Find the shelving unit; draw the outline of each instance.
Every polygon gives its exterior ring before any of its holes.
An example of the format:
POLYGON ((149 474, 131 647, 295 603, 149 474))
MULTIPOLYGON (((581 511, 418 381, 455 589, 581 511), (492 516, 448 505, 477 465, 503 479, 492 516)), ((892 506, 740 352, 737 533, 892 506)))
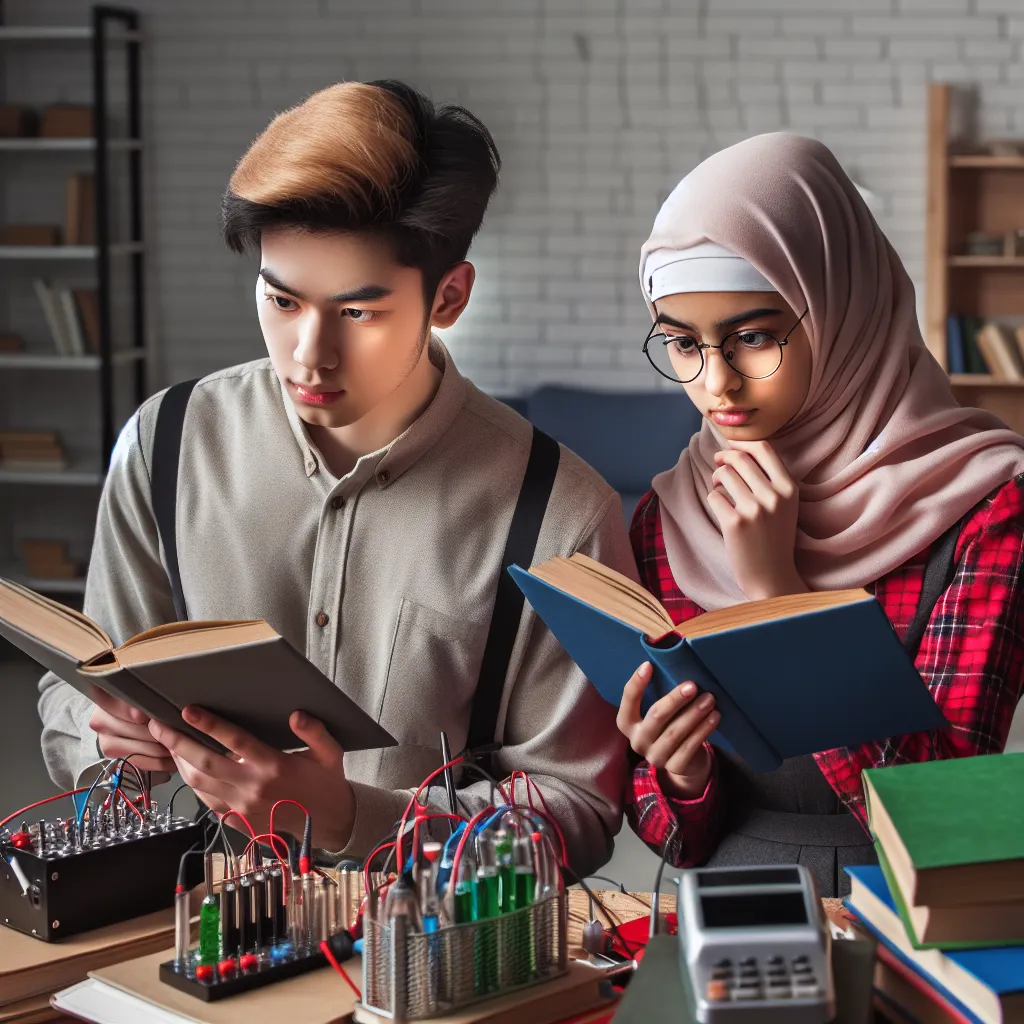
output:
MULTIPOLYGON (((928 185, 926 241, 925 341, 935 358, 947 369, 947 323, 949 315, 973 315, 989 319, 1024 318, 1024 256, 965 255, 966 236, 973 231, 997 234, 1024 228, 1024 155, 996 155, 955 151, 970 147, 950 140, 951 86, 939 82, 930 87, 928 118, 928 185)), ((1013 429, 1024 434, 1024 381, 1005 381, 982 374, 957 374, 950 377, 954 395, 961 404, 987 409, 1001 418, 1013 429)))
MULTIPOLYGON (((92 8, 90 24, 79 26, 0 26, 0 50, 13 43, 21 54, 31 46, 34 60, 61 60, 70 50, 80 54, 84 45, 91 60, 90 78, 94 136, 90 138, 0 138, 0 160, 7 171, 15 160, 69 156, 89 159, 95 184, 95 245, 0 246, 0 262, 25 265, 27 274, 39 273, 31 267, 92 264, 99 318, 99 353, 73 356, 37 351, 0 353, 0 374, 53 373, 53 390, 68 386, 64 381, 95 377, 97 415, 82 423, 78 444, 95 429, 98 439, 85 447, 98 449, 99 459, 87 460, 70 451, 66 470, 0 469, 1 500, 13 508, 12 496, 22 488, 46 488, 46 494, 64 487, 98 496, 122 418, 115 408, 115 368, 128 375, 133 408, 145 398, 147 362, 144 333, 144 248, 142 228, 142 161, 139 17, 133 9, 103 5, 92 8), (123 59, 126 122, 114 130, 110 84, 113 61, 123 59), (127 219, 124 237, 114 237, 115 196, 112 191, 116 171, 123 171, 126 177, 127 219), (114 275, 124 269, 127 275, 126 329, 115 332, 114 275)), ((85 580, 29 579, 14 566, 0 568, 0 575, 13 575, 34 589, 53 594, 81 594, 85 580)), ((8 423, 6 429, 18 429, 18 424, 8 423)), ((18 102, 17 95, 3 101, 18 102)))

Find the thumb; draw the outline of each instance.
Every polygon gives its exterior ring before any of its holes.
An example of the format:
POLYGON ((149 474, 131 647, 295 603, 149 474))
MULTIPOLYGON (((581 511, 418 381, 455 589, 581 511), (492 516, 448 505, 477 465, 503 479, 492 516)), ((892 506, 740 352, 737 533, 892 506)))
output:
POLYGON ((322 722, 303 711, 296 711, 290 716, 289 725, 294 734, 307 745, 315 761, 325 768, 342 769, 344 752, 340 745, 330 736, 322 722))

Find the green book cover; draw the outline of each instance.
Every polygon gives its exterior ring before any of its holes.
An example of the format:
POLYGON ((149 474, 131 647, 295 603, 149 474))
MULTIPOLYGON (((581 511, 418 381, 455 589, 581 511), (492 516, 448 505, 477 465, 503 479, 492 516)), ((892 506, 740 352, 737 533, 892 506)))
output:
POLYGON ((919 940, 914 930, 904 898, 880 843, 876 839, 874 846, 878 861, 909 941, 915 949, 930 949, 953 950, 978 949, 1009 946, 1010 945, 1024 945, 1024 938, 1015 941, 981 942, 954 942, 924 943, 919 940))
POLYGON ((906 849, 916 871, 1002 861, 1024 860, 1024 753, 1008 753, 933 761, 864 770, 865 779, 870 778, 877 799, 882 803, 906 849))
POLYGON ((965 316, 961 318, 966 372, 971 373, 989 374, 993 372, 988 366, 977 344, 977 335, 985 323, 984 318, 973 316, 965 316))

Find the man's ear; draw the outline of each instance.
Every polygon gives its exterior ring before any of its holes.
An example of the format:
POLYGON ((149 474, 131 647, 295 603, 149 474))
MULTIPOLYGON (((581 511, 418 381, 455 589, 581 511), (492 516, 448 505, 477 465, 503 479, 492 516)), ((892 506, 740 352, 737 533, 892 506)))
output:
POLYGON ((458 320, 468 303, 475 280, 475 269, 471 263, 463 261, 450 269, 442 278, 436 291, 430 319, 431 327, 443 329, 453 326, 458 320))

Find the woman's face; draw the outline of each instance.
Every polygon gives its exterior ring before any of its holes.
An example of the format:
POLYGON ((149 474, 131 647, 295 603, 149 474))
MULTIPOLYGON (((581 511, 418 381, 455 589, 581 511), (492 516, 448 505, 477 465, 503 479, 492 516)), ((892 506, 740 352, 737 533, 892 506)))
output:
POLYGON ((802 311, 794 311, 777 292, 701 292, 667 296, 655 302, 657 328, 665 337, 652 337, 648 350, 664 347, 656 358, 671 366, 680 380, 698 374, 682 386, 695 406, 730 440, 752 441, 769 439, 793 418, 805 402, 811 377, 811 349, 802 323, 798 324, 802 311), (720 346, 724 348, 697 348, 701 345, 720 346))

